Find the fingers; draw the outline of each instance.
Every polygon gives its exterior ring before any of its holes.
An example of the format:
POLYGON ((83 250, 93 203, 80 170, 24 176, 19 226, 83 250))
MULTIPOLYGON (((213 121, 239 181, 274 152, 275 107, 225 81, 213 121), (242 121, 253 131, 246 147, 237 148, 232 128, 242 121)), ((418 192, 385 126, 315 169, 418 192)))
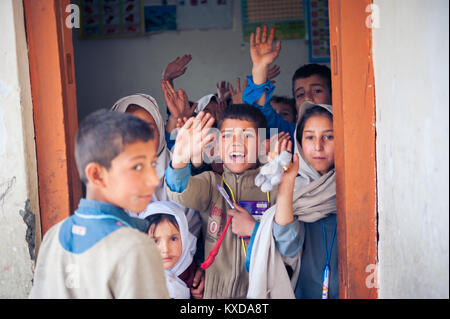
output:
MULTIPOLYGON (((268 44, 272 45, 275 37, 275 29, 273 26, 271 30, 270 29, 269 37, 267 41, 268 44)), ((266 38, 267 36, 267 25, 264 25, 266 30, 265 29, 266 33, 266 38)))
MULTIPOLYGON (((263 26, 263 28, 261 42, 261 43, 265 43, 267 39, 267 35, 268 27, 265 23, 263 26)), ((273 27, 270 33, 271 35, 273 30, 273 27)), ((269 37, 269 42, 270 40, 270 35, 269 37)), ((273 42, 273 39, 272 40, 273 42)))
POLYGON ((257 27, 256 29, 256 33, 255 44, 257 45, 261 43, 260 33, 261 33, 260 27, 257 27))

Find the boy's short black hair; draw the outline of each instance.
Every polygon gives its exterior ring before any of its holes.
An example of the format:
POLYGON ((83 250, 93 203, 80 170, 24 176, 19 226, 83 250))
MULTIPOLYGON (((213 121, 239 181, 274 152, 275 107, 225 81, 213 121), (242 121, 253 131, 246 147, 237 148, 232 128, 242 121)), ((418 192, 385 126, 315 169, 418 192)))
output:
POLYGON ((294 94, 294 85, 296 80, 301 78, 305 78, 309 77, 313 75, 318 75, 322 77, 326 82, 329 88, 331 94, 331 71, 329 67, 325 65, 322 65, 314 63, 312 64, 306 64, 297 69, 294 74, 292 78, 292 86, 293 96, 294 94))
POLYGON ((257 108, 253 106, 246 104, 233 104, 226 107, 221 113, 217 122, 217 126, 220 130, 223 123, 225 119, 234 119, 248 121, 254 123, 256 129, 261 128, 267 128, 267 121, 265 117, 261 111, 257 108))
POLYGON ((127 145, 140 141, 147 142, 155 137, 154 129, 150 127, 147 123, 139 118, 128 113, 124 113, 102 109, 91 114, 81 121, 76 135, 75 148, 75 159, 81 180, 86 184, 88 181, 84 171, 87 165, 93 161, 108 169, 110 168, 111 161, 122 152, 127 145))

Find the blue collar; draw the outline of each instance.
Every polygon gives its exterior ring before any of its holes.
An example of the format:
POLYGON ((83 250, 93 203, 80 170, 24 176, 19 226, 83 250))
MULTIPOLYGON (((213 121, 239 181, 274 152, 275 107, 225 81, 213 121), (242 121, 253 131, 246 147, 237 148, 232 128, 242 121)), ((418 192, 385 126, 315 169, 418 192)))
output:
POLYGON ((131 217, 121 208, 104 202, 93 200, 89 200, 82 198, 79 203, 78 208, 75 212, 75 214, 86 214, 95 216, 108 215, 112 215, 118 219, 123 221, 131 227, 135 228, 141 231, 146 233, 148 230, 148 221, 142 219, 131 217))

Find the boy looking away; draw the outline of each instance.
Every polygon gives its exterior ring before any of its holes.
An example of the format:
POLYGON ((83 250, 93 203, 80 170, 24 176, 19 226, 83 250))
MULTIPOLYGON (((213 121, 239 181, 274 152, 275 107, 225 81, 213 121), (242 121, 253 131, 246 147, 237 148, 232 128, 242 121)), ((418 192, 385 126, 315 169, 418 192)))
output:
POLYGON ((143 221, 129 217, 125 210, 140 212, 145 210, 159 181, 155 171, 156 145, 155 132, 146 122, 130 114, 101 110, 90 115, 82 121, 76 136, 75 153, 76 162, 81 179, 86 186, 86 198, 81 200, 74 214, 55 225, 46 233, 40 250, 34 277, 34 285, 30 293, 30 298, 168 298, 161 258, 153 240, 146 235, 148 225, 143 221))

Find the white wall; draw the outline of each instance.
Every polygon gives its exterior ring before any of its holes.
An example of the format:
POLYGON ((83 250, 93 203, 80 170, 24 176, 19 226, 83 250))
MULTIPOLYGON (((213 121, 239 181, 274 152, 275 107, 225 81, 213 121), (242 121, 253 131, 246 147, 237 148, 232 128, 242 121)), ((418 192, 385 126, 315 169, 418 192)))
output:
POLYGON ((449 2, 445 0, 375 0, 374 4, 379 7, 380 27, 373 30, 373 48, 375 75, 377 140, 376 144, 379 227, 379 298, 449 298, 449 102, 449 2))
POLYGON ((28 61, 22 1, 18 0, 1 0, 0 5, 0 28, 1 32, 0 51, 0 196, 0 298, 26 298, 31 288, 31 282, 33 274, 34 261, 31 256, 34 252, 35 231, 38 235, 37 242, 40 242, 39 216, 35 149, 28 61))
MULTIPOLYGON (((155 97, 161 109, 166 109, 160 87, 161 73, 167 64, 178 56, 188 53, 193 56, 185 75, 175 80, 175 87, 185 89, 190 99, 194 101, 207 94, 216 92, 215 84, 222 80, 230 81, 235 87, 235 77, 243 77, 251 72, 251 63, 248 43, 243 42, 241 26, 241 7, 239 0, 234 0, 233 6, 234 20, 232 29, 219 30, 171 31, 149 36, 123 39, 78 40, 76 31, 74 35, 74 42, 77 94, 79 115, 80 119, 94 110, 100 108, 110 108, 119 97, 139 92, 147 93, 155 97)), ((281 74, 276 78, 277 84, 275 94, 291 96, 291 78, 297 68, 308 62, 308 47, 305 40, 284 40, 282 44, 281 52, 276 62, 281 67, 281 74)))

